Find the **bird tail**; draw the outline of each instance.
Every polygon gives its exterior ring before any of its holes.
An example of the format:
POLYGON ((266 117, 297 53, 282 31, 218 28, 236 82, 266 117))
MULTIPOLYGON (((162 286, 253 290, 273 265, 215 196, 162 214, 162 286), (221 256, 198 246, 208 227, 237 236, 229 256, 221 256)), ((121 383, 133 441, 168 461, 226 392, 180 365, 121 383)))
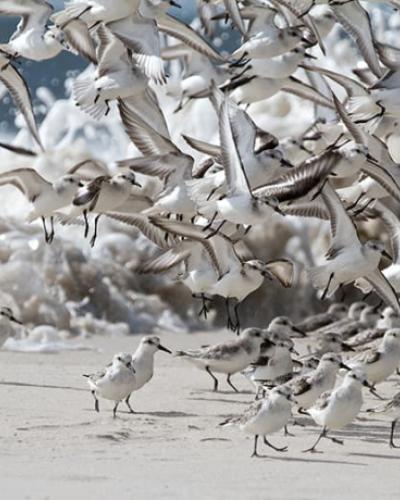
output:
POLYGON ((98 120, 107 114, 108 107, 104 101, 99 97, 92 78, 81 78, 74 81, 72 91, 75 102, 80 108, 94 119, 98 120))
POLYGON ((232 426, 238 423, 240 419, 240 417, 230 417, 225 420, 219 423, 218 425, 222 427, 232 426))
POLYGON ((186 181, 186 185, 189 197, 196 203, 201 202, 205 202, 209 197, 213 198, 219 194, 220 194, 220 187, 216 185, 215 180, 212 176, 186 181))
MULTIPOLYGON (((327 266, 323 265, 321 266, 317 266, 309 269, 308 271, 309 277, 314 287, 320 290, 325 290, 328 284, 329 277, 329 273, 327 271, 327 266)), ((325 296, 329 297, 337 290, 337 285, 333 282, 329 285, 329 289, 325 296)))

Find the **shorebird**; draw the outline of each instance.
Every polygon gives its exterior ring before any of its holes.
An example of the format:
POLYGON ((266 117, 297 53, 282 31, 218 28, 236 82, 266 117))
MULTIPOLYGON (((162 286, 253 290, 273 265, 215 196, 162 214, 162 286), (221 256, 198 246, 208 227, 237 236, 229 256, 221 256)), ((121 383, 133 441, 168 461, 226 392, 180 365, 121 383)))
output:
POLYGON ((214 382, 213 391, 218 391, 218 380, 213 373, 223 373, 227 375, 227 382, 236 393, 239 390, 232 384, 231 379, 232 375, 241 371, 258 358, 260 351, 260 347, 264 340, 261 329, 256 328, 249 328, 241 331, 239 338, 212 346, 201 348, 196 350, 180 351, 175 352, 175 356, 183 358, 193 364, 198 368, 205 371, 210 375, 214 382))
POLYGON ((386 331, 380 344, 377 348, 373 348, 365 351, 347 361, 347 364, 353 369, 360 369, 364 371, 369 382, 374 385, 387 379, 390 375, 394 373, 400 362, 400 329, 393 328, 386 331))
POLYGON ((112 363, 103 370, 94 374, 82 375, 88 379, 88 383, 95 401, 95 410, 99 413, 99 408, 98 397, 114 401, 113 416, 115 419, 119 404, 130 395, 135 385, 135 371, 132 365, 132 356, 128 353, 119 353, 114 356, 112 363))
POLYGON ((393 288, 378 268, 382 255, 392 258, 387 253, 383 243, 379 241, 369 241, 365 244, 361 244, 355 227, 334 190, 327 182, 322 191, 322 196, 330 213, 332 238, 332 244, 325 264, 310 269, 309 274, 312 282, 315 287, 323 291, 322 298, 329 297, 342 285, 351 283, 360 278, 365 278, 373 287, 383 300, 393 307, 396 311, 400 312, 400 306, 393 288))
POLYGON ((112 176, 99 176, 79 189, 72 201, 72 208, 66 217, 71 220, 82 214, 85 221, 85 237, 87 237, 89 231, 88 214, 93 213, 97 214, 94 222, 94 231, 90 243, 93 248, 97 237, 97 229, 99 218, 105 213, 114 211, 125 204, 128 200, 132 193, 132 186, 142 187, 137 181, 133 172, 119 173, 112 176))
POLYGON ((335 322, 343 318, 347 315, 348 310, 348 306, 343 303, 334 303, 330 304, 328 310, 325 312, 310 316, 309 316, 296 325, 299 329, 306 333, 311 332, 325 326, 335 322))
POLYGON ((400 448, 400 446, 394 443, 394 435, 396 424, 400 416, 400 392, 394 395, 389 401, 377 407, 372 409, 368 409, 367 412, 378 413, 383 413, 388 415, 392 418, 390 435, 389 442, 389 446, 392 448, 400 448))
MULTIPOLYGON (((141 340, 139 345, 132 357, 131 363, 135 373, 135 383, 132 392, 139 390, 153 378, 154 367, 154 356, 156 352, 160 350, 171 354, 170 350, 162 345, 159 338, 155 336, 144 336, 141 340)), ((124 400, 131 413, 134 413, 129 401, 132 393, 124 400)))
POLYGON ((362 385, 369 387, 371 391, 373 390, 362 372, 354 371, 349 371, 346 374, 340 386, 331 392, 324 392, 314 405, 307 410, 317 424, 322 425, 322 430, 315 443, 311 448, 304 450, 304 452, 317 452, 316 447, 322 438, 327 438, 338 444, 343 444, 343 441, 333 437, 328 437, 328 431, 340 429, 353 421, 357 416, 363 404, 362 385))
POLYGON ((0 308, 0 349, 6 341, 13 333, 12 322, 18 325, 22 325, 23 323, 15 317, 12 310, 8 307, 4 306, 0 308))
POLYGON ((5 172, 0 175, 0 186, 9 184, 14 186, 24 194, 28 201, 32 203, 33 209, 28 215, 27 220, 31 222, 38 218, 42 220, 46 243, 52 243, 54 236, 54 212, 69 205, 72 201, 78 190, 83 187, 82 178, 77 174, 68 174, 51 183, 45 179, 32 168, 23 168, 5 172), (49 233, 46 224, 46 218, 50 217, 51 229, 49 233))
POLYGON ((333 332, 325 332, 321 333, 315 337, 313 337, 313 348, 311 348, 311 345, 308 346, 309 354, 317 358, 321 358, 324 354, 329 353, 339 353, 349 351, 354 351, 350 343, 343 341, 341 334, 333 332))
POLYGON ((222 426, 237 425, 239 429, 249 434, 254 435, 254 448, 251 457, 259 457, 257 450, 258 437, 262 436, 265 444, 276 451, 283 452, 287 451, 287 446, 280 448, 273 445, 267 440, 266 436, 275 432, 281 429, 287 424, 291 417, 292 398, 290 389, 282 385, 271 390, 266 397, 255 402, 249 407, 245 411, 242 416, 230 418, 220 424, 222 426))

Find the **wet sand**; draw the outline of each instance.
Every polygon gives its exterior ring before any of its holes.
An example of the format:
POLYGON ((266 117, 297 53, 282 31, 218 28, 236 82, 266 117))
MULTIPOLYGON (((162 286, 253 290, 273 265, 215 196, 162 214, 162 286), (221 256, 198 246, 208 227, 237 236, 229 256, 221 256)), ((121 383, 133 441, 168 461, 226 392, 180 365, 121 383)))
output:
MULTIPOLYGON (((100 400, 100 415, 94 412, 93 400, 82 374, 100 369, 118 351, 133 351, 140 337, 93 338, 84 342, 98 347, 98 351, 73 351, 51 354, 0 352, 0 402, 2 427, 0 435, 0 478, 1 498, 7 500, 28 499, 39 500, 186 499, 197 500, 230 498, 274 500, 283 499, 308 500, 325 498, 334 499, 398 499, 400 485, 399 474, 400 450, 391 450, 388 445, 389 422, 380 416, 361 414, 362 419, 335 435, 345 438, 345 445, 341 446, 325 440, 320 445, 323 454, 305 454, 300 451, 312 445, 319 430, 311 423, 304 428, 289 426, 295 437, 283 437, 282 432, 271 437, 271 441, 278 446, 288 445, 290 451, 280 454, 259 445, 266 458, 250 459, 253 441, 235 428, 219 428, 218 423, 231 414, 239 414, 254 397, 249 383, 240 375, 234 376, 232 381, 244 392, 236 394, 222 381, 220 394, 211 392, 212 382, 209 376, 181 360, 161 352, 157 354, 155 375, 152 382, 130 399, 136 415, 128 414, 123 406, 116 419, 112 418, 112 402, 100 400)), ((231 337, 228 332, 190 335, 168 334, 161 341, 173 350, 195 347, 231 337)), ((399 390, 395 376, 391 381, 379 386, 379 392, 387 395, 399 390)), ((378 402, 368 396, 364 407, 374 406, 378 402)), ((400 445, 400 423, 397 440, 400 445)))

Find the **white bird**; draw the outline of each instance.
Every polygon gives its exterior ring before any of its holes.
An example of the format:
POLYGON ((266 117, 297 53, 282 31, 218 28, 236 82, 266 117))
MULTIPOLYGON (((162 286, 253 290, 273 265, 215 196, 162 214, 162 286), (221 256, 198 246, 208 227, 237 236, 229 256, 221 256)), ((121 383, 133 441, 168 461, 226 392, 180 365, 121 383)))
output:
MULTIPOLYGON (((144 336, 141 340, 139 345, 132 357, 132 366, 135 372, 135 383, 132 392, 136 392, 149 382, 153 376, 154 368, 154 355, 159 350, 172 354, 170 350, 162 345, 159 338, 155 336, 144 336)), ((132 393, 124 400, 131 413, 134 413, 129 401, 132 393)))
POLYGON ((343 303, 334 303, 329 305, 328 310, 319 314, 313 315, 307 317, 299 323, 296 324, 297 327, 305 333, 310 332, 322 327, 330 324, 343 318, 347 315, 348 310, 348 306, 343 303))
POLYGON ((368 383, 365 376, 362 372, 354 371, 349 371, 346 374, 340 386, 330 392, 323 393, 314 406, 308 409, 308 413, 312 416, 316 423, 322 426, 322 430, 317 440, 311 448, 304 450, 304 452, 317 452, 316 447, 321 439, 326 437, 336 443, 343 444, 343 441, 333 437, 328 437, 328 431, 340 429, 353 421, 357 416, 363 404, 362 387, 363 385, 371 388, 368 383))
POLYGON ((23 323, 15 317, 12 310, 8 307, 2 306, 0 309, 0 349, 9 337, 13 335, 13 331, 12 322, 18 325, 22 325, 23 323))
POLYGON ((337 195, 330 185, 326 183, 322 191, 322 195, 330 214, 332 241, 326 264, 311 268, 309 272, 312 283, 316 288, 324 290, 321 297, 330 296, 343 284, 348 284, 363 276, 374 288, 384 301, 389 303, 396 311, 400 312, 400 306, 396 295, 391 285, 382 274, 378 267, 382 255, 388 255, 382 242, 370 240, 366 244, 361 244, 355 227, 337 195))
POLYGON ((279 448, 273 445, 267 440, 266 436, 278 431, 286 426, 291 417, 292 396, 289 388, 282 386, 278 386, 270 391, 266 397, 255 402, 249 407, 245 411, 242 416, 230 418, 219 425, 223 426, 238 425, 239 429, 248 434, 254 435, 254 448, 251 457, 259 457, 257 450, 257 444, 259 436, 263 437, 264 444, 270 447, 276 451, 283 452, 287 451, 287 447, 279 448))
POLYGON ((112 363, 103 370, 97 373, 83 376, 88 378, 88 383, 95 401, 95 411, 99 411, 98 397, 114 401, 113 416, 115 419, 119 403, 128 397, 131 393, 135 385, 135 371, 132 365, 132 356, 128 353, 119 353, 114 356, 112 363))
POLYGON ((360 369, 365 373, 369 382, 374 385, 382 382, 395 372, 400 362, 400 329, 393 328, 386 331, 380 344, 378 347, 369 349, 355 356, 347 361, 348 366, 355 370, 360 369))
POLYGON ((237 388, 232 384, 231 379, 232 375, 241 371, 258 358, 260 351, 260 347, 264 340, 260 329, 256 328, 248 328, 243 331, 237 339, 206 347, 195 350, 181 351, 177 351, 175 355, 184 359, 195 365, 199 369, 204 370, 211 376, 214 382, 214 391, 218 391, 218 380, 213 373, 223 373, 227 375, 227 382, 235 392, 238 392, 237 388))
POLYGON ((67 206, 71 203, 79 188, 83 186, 82 178, 76 174, 68 174, 61 177, 52 183, 45 179, 32 168, 23 168, 5 172, 0 175, 0 187, 9 184, 14 186, 24 194, 28 201, 32 203, 33 207, 27 218, 29 222, 41 217, 45 234, 45 239, 47 243, 51 243, 54 238, 54 215, 55 211, 67 206), (46 218, 50 216, 51 228, 49 233, 46 226, 46 218))

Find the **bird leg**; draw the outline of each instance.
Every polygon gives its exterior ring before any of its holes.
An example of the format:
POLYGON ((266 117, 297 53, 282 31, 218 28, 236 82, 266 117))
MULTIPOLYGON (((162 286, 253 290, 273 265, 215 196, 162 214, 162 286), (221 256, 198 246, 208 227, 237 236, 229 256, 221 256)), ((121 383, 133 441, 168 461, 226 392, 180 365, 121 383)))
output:
POLYGON ((94 232, 92 237, 90 241, 90 244, 92 248, 94 247, 97 237, 98 222, 100 217, 101 217, 101 214, 98 214, 95 219, 94 226, 94 232))
POLYGON ((212 378, 214 382, 214 384, 213 391, 216 392, 218 391, 218 380, 210 370, 208 366, 207 365, 206 370, 212 378))
POLYGON ((135 412, 131 406, 129 400, 131 395, 130 395, 125 399, 125 403, 128 408, 130 413, 135 413, 135 412))
POLYGON ((395 428, 397 421, 397 419, 394 419, 391 424, 391 428, 390 439, 389 444, 391 448, 400 448, 400 446, 396 445, 395 446, 394 439, 394 434, 395 428))
POLYGON ((87 238, 89 231, 89 224, 88 219, 87 210, 85 210, 84 209, 83 214, 85 225, 84 237, 87 238))
POLYGON ((357 198, 356 201, 349 206, 348 206, 346 210, 349 211, 353 210, 358 204, 364 196, 364 195, 363 191, 357 198))
POLYGON ((235 392, 239 392, 239 390, 232 384, 231 379, 231 374, 228 374, 226 380, 228 384, 235 392))
POLYGON ((116 403, 113 409, 113 418, 116 418, 116 415, 118 407, 120 402, 119 401, 117 402, 116 403))
POLYGON ((235 325, 234 331, 236 331, 236 334, 239 335, 240 333, 240 321, 239 314, 238 310, 240 303, 238 303, 234 306, 235 322, 236 322, 235 325))
POLYGON ((257 450, 257 444, 259 436, 257 435, 255 435, 254 443, 254 447, 253 452, 251 456, 252 457, 260 457, 260 455, 258 455, 257 450))
POLYGON ((48 243, 51 244, 53 242, 55 234, 54 227, 54 218, 52 215, 50 218, 51 227, 51 231, 49 235, 48 236, 48 243))
POLYGON ((284 428, 284 436, 290 436, 294 437, 295 435, 293 433, 289 432, 287 425, 285 425, 284 428))
POLYGON ((225 303, 227 318, 227 329, 229 329, 233 331, 235 326, 231 318, 230 311, 230 307, 229 298, 227 298, 225 299, 225 303))
POLYGON ((213 230, 210 234, 206 236, 206 239, 209 239, 216 235, 222 228, 226 222, 226 220, 223 220, 216 229, 213 230))
POLYGON ((46 224, 45 217, 42 216, 41 219, 42 219, 43 227, 45 235, 45 241, 46 243, 50 243, 49 240, 49 236, 47 230, 46 224))
POLYGON ((215 211, 210 221, 207 225, 203 227, 202 231, 206 231, 211 228, 219 212, 215 211))
POLYGON ((99 402, 97 398, 94 390, 91 391, 91 392, 94 398, 95 402, 95 411, 98 412, 99 412, 99 402))
POLYGON ((105 116, 109 116, 107 115, 109 114, 111 109, 110 107, 109 100, 105 100, 105 102, 107 109, 105 115, 105 116))
POLYGON ((321 297, 321 300, 324 300, 326 296, 329 291, 329 288, 333 278, 334 278, 334 273, 331 273, 331 274, 328 281, 327 285, 321 297))
POLYGON ((302 451, 305 453, 307 452, 316 453, 323 453, 321 452, 316 450, 316 447, 321 439, 327 435, 327 428, 325 427, 324 426, 321 432, 313 446, 310 448, 302 451))
POLYGON ((268 446, 276 451, 281 452, 285 452, 289 449, 288 448, 287 446, 280 448, 273 445, 267 440, 266 436, 263 436, 264 444, 268 446))
POLYGON ((208 300, 205 296, 203 292, 200 297, 202 301, 202 307, 199 312, 198 315, 200 318, 203 314, 205 320, 207 320, 207 315, 209 311, 208 307, 207 306, 207 300, 208 300))

